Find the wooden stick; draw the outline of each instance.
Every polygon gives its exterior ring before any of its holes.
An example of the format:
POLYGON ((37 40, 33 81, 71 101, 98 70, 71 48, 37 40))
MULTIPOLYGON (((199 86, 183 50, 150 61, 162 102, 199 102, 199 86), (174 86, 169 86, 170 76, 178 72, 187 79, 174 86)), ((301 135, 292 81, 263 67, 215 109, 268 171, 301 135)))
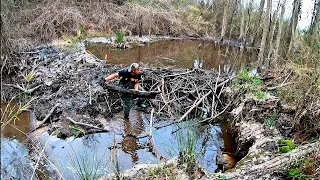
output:
POLYGON ((74 121, 71 117, 66 117, 66 119, 67 119, 74 124, 78 125, 85 126, 96 129, 106 132, 108 132, 108 130, 104 129, 103 129, 99 127, 84 123, 74 121))
POLYGON ((32 132, 40 128, 40 126, 41 128, 43 124, 46 123, 46 122, 53 113, 55 109, 59 106, 60 106, 60 103, 57 103, 49 112, 45 118, 38 124, 36 128, 35 128, 30 132, 32 132))
POLYGON ((195 71, 193 70, 191 71, 189 71, 181 73, 175 74, 164 76, 163 75, 164 78, 171 77, 178 76, 191 73, 195 71))
POLYGON ((161 96, 164 102, 167 107, 169 114, 171 118, 173 117, 172 113, 171 108, 168 104, 166 100, 166 98, 164 90, 164 78, 162 78, 162 92, 161 96))

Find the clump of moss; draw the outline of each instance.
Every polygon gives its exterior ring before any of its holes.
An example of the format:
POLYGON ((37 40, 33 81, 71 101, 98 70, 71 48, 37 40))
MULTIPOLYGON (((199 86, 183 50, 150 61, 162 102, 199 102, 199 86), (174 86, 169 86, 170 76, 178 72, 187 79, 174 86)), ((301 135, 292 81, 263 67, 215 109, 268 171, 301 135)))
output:
POLYGON ((290 140, 285 140, 281 139, 278 141, 278 145, 280 146, 280 152, 282 153, 286 153, 292 151, 294 148, 295 150, 295 146, 294 143, 290 140))

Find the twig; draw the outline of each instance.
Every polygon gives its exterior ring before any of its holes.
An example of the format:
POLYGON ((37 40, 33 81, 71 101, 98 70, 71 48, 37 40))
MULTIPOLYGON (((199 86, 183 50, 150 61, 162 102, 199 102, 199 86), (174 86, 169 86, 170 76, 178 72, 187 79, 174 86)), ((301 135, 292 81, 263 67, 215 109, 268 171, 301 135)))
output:
POLYGON ((41 87, 43 85, 39 85, 31 89, 26 89, 17 84, 18 85, 10 84, 3 84, 6 86, 10 86, 18 89, 24 92, 25 93, 31 93, 41 87))
POLYGON ((176 62, 176 60, 170 58, 159 56, 156 57, 167 60, 174 62, 176 62))
POLYGON ((38 124, 36 128, 35 128, 30 132, 32 132, 40 128, 49 118, 53 113, 56 108, 61 104, 59 103, 57 103, 49 112, 45 118, 38 124))
POLYGON ((282 87, 292 84, 294 84, 294 82, 289 82, 287 83, 281 84, 277 86, 271 87, 267 87, 267 90, 272 90, 282 87))
POLYGON ((67 119, 74 124, 79 125, 85 126, 100 130, 105 132, 109 132, 107 131, 109 130, 103 129, 99 127, 84 123, 74 121, 71 117, 66 117, 66 119, 67 119))
POLYGON ((164 90, 164 78, 162 78, 162 91, 161 96, 164 102, 168 109, 169 114, 171 118, 173 117, 172 113, 171 108, 168 104, 166 100, 166 98, 164 90))
POLYGON ((164 76, 164 78, 177 76, 186 74, 194 72, 194 70, 190 71, 184 72, 183 73, 175 74, 164 76))

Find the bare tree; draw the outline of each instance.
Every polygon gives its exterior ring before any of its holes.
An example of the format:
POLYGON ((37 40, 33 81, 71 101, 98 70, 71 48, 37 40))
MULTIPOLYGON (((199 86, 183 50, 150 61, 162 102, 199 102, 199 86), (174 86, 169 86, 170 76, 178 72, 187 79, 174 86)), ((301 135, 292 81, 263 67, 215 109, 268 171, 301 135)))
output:
POLYGON ((269 22, 271 11, 272 0, 268 0, 267 3, 267 10, 264 21, 264 25, 262 37, 261 41, 260 50, 258 56, 258 61, 260 65, 263 65, 264 60, 264 56, 266 41, 268 33, 269 26, 269 22))
POLYGON ((260 0, 260 5, 259 10, 258 17, 255 23, 253 30, 253 34, 252 34, 250 43, 253 45, 254 45, 255 41, 255 39, 256 35, 260 32, 260 28, 259 28, 261 24, 261 19, 264 7, 265 1, 266 0, 260 0))
POLYGON ((246 46, 247 33, 248 35, 250 30, 251 29, 249 29, 251 21, 251 14, 252 10, 253 0, 250 0, 249 5, 248 12, 247 10, 248 16, 248 18, 244 34, 243 38, 244 36, 244 46, 246 46))
POLYGON ((283 22, 284 24, 283 18, 285 10, 286 0, 283 0, 281 7, 282 9, 281 8, 281 13, 279 21, 278 31, 276 39, 276 45, 274 53, 274 61, 277 62, 279 49, 280 45, 281 35, 282 37, 283 22))
POLYGON ((229 6, 229 0, 225 0, 224 3, 224 8, 223 19, 222 26, 221 35, 221 39, 223 39, 226 33, 226 31, 228 23, 229 6))
POLYGON ((272 29, 270 33, 269 34, 269 39, 268 37, 269 45, 269 50, 267 58, 268 60, 268 64, 269 66, 271 62, 270 58, 272 54, 274 51, 274 34, 276 27, 278 16, 278 13, 280 5, 280 1, 279 0, 276 11, 274 11, 274 15, 273 13, 271 24, 273 25, 269 26, 273 28, 272 29))
POLYGON ((239 12, 241 12, 241 21, 240 30, 240 34, 238 38, 239 40, 243 40, 244 36, 244 29, 245 17, 245 13, 244 8, 243 1, 239 0, 239 12))
POLYGON ((230 6, 234 7, 232 9, 232 13, 231 17, 229 21, 231 23, 229 23, 231 26, 229 33, 228 39, 229 38, 230 40, 234 27, 235 27, 234 24, 234 20, 238 12, 237 9, 239 1, 237 0, 232 0, 231 4, 233 4, 230 6))
POLYGON ((309 32, 311 40, 311 42, 312 44, 314 40, 317 41, 316 37, 319 37, 319 33, 320 29, 319 30, 320 18, 320 0, 315 0, 314 2, 314 6, 312 18, 310 27, 309 32))
POLYGON ((301 6, 301 0, 294 0, 294 4, 292 13, 291 24, 291 33, 290 42, 288 50, 287 55, 290 55, 294 41, 296 33, 296 29, 299 17, 301 6))

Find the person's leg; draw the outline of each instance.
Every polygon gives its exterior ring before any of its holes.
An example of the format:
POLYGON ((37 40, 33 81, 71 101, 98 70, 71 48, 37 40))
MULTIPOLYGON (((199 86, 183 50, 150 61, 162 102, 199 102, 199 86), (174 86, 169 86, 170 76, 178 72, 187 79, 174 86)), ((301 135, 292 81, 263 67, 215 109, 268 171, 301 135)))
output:
MULTIPOLYGON (((137 98, 136 106, 137 104, 137 106, 145 108, 147 106, 143 103, 144 101, 144 99, 142 98, 137 98)), ((138 90, 141 91, 145 91, 139 84, 138 90)))
POLYGON ((124 108, 123 106, 124 114, 124 118, 129 118, 129 115, 132 104, 132 97, 129 95, 122 95, 123 104, 124 108))

